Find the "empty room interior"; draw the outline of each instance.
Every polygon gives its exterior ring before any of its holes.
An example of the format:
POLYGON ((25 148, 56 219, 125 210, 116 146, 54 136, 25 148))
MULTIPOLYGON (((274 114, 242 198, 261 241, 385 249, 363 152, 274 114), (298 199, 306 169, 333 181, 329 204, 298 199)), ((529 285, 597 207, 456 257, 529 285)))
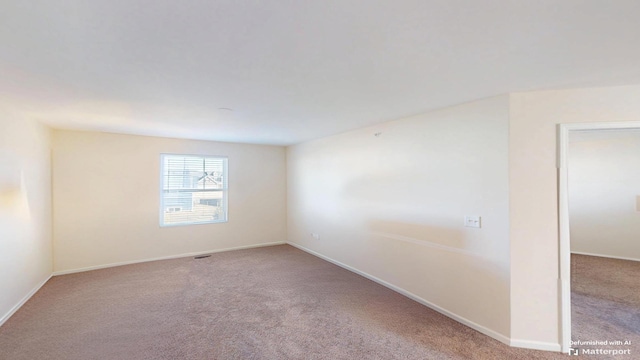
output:
POLYGON ((635 359, 640 353, 640 1, 546 0, 531 2, 503 0, 298 1, 294 2, 130 0, 126 2, 71 0, 49 2, 8 0, 0 3, 0 359, 557 359, 570 355, 635 359))

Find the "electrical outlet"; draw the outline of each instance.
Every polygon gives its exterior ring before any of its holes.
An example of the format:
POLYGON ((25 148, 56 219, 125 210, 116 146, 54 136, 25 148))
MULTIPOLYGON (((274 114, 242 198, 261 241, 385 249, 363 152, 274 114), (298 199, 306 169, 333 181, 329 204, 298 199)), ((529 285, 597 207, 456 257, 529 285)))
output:
POLYGON ((481 217, 479 216, 465 216, 464 221, 464 226, 466 227, 481 228, 481 217))
POLYGON ((311 235, 315 240, 319 240, 319 234, 315 233, 311 233, 311 235))

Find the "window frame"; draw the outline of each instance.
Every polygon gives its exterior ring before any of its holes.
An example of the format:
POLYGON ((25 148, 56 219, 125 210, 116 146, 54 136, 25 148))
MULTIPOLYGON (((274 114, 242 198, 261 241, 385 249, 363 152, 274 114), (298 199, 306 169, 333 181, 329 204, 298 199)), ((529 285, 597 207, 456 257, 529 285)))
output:
POLYGON ((220 155, 190 154, 182 153, 160 153, 160 160, 159 199, 159 223, 160 227, 170 227, 211 224, 226 223, 229 217, 228 198, 229 189, 228 182, 228 157, 220 155), (223 160, 223 188, 219 190, 209 190, 206 192, 213 191, 217 191, 222 192, 222 198, 223 218, 209 221, 201 221, 185 222, 166 224, 164 223, 165 185, 165 158, 174 156, 181 157, 198 157, 203 159, 212 158, 219 160, 223 160))

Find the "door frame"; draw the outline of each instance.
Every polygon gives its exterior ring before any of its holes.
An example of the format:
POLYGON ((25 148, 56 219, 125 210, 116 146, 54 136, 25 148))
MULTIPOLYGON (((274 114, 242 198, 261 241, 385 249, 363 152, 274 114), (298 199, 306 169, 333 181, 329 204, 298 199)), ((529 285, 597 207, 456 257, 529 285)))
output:
POLYGON ((561 124, 557 125, 557 159, 556 164, 558 177, 559 256, 559 291, 560 313, 560 339, 562 352, 568 353, 571 346, 571 318, 570 255, 571 257, 570 244, 569 202, 568 195, 568 169, 567 165, 568 159, 569 135, 571 131, 619 130, 630 129, 640 129, 640 121, 628 121, 626 122, 612 122, 578 123, 561 124))

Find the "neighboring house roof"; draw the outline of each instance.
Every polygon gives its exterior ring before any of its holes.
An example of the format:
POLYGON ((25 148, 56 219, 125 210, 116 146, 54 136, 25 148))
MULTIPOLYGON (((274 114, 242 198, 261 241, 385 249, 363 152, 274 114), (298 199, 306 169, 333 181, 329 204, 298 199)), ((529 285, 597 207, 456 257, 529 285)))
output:
POLYGON ((207 174, 207 175, 203 177, 197 182, 198 188, 203 189, 201 188, 208 189, 221 189, 222 187, 222 182, 220 182, 216 181, 214 177, 210 174, 207 174))

